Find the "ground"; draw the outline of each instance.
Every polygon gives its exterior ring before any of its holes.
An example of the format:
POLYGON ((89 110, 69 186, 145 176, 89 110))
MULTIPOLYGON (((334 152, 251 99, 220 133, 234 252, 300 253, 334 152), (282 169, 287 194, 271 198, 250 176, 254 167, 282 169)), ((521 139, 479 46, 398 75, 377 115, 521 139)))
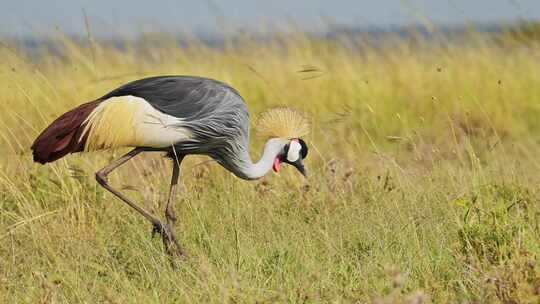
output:
MULTIPOLYGON (((10 41, 0 43, 0 187, 0 303, 191 303, 320 303, 535 303, 540 300, 540 208, 540 45, 515 34, 483 34, 472 31, 456 37, 423 37, 412 32, 408 37, 319 39, 298 34, 267 41, 241 37, 219 47, 209 47, 194 40, 178 45, 172 37, 147 36, 118 48, 105 41, 79 41, 61 36, 50 37, 52 48, 40 47, 29 50, 10 41), (306 181, 291 166, 255 182, 241 181, 206 157, 188 157, 182 166, 176 207, 178 219, 177 233, 189 255, 188 260, 172 265, 158 237, 152 238, 150 224, 96 184, 93 173, 127 149, 71 155, 46 166, 33 163, 29 146, 42 129, 58 115, 79 104, 93 99, 130 80, 158 74, 201 75, 227 81, 245 97, 253 119, 267 107, 287 105, 309 114, 313 131, 305 139, 311 150, 305 162, 310 177, 306 181)), ((110 175, 110 181, 155 214, 163 217, 172 165, 158 153, 146 153, 110 175)), ((258 159, 264 141, 252 136, 251 155, 258 159)))

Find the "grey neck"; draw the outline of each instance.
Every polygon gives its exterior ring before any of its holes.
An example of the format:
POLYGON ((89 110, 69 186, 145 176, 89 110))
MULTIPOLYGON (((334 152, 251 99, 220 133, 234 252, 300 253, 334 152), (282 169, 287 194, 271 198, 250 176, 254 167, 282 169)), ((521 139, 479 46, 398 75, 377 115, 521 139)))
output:
POLYGON ((240 159, 241 163, 233 172, 234 174, 243 179, 252 180, 258 179, 262 177, 271 170, 275 159, 283 150, 288 141, 283 139, 278 138, 274 138, 267 141, 264 148, 263 153, 260 159, 257 163, 253 164, 249 155, 247 151, 245 151, 245 155, 240 159))

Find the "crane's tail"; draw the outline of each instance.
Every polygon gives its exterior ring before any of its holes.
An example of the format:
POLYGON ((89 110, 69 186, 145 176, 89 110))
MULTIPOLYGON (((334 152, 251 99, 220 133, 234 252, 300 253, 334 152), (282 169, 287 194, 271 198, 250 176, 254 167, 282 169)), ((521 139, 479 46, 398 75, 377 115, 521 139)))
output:
POLYGON ((31 147, 33 151, 33 157, 34 161, 43 164, 54 161, 64 156, 69 153, 79 152, 84 150, 87 135, 84 132, 84 123, 88 117, 99 104, 102 100, 96 100, 81 105, 63 114, 48 126, 35 140, 31 147))

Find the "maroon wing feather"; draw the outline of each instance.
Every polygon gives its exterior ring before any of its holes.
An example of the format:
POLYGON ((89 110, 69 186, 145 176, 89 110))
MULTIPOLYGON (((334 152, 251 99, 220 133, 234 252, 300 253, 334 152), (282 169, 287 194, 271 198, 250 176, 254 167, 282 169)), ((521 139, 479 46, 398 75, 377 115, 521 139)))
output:
POLYGON ((79 152, 83 150, 87 138, 80 138, 84 129, 83 123, 93 110, 97 107, 101 100, 96 100, 81 105, 63 114, 48 126, 35 140, 31 147, 33 151, 33 160, 42 164, 54 161, 64 156, 69 153, 79 152))

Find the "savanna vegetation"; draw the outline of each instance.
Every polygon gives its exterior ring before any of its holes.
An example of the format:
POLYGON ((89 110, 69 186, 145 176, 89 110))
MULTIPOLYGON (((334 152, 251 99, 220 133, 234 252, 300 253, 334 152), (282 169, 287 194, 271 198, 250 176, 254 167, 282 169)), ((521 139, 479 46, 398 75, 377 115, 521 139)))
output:
MULTIPOLYGON (((228 39, 221 46, 210 46, 193 39, 178 40, 167 36, 147 35, 138 40, 113 43, 96 39, 79 40, 57 35, 31 49, 7 38, 0 45, 0 302, 5 303, 408 303, 537 303, 540 299, 540 67, 540 43, 532 27, 488 34, 472 30, 455 36, 444 34, 372 37, 356 36, 325 38, 294 34, 263 40, 245 35, 228 39), (306 181, 291 166, 256 182, 241 181, 205 157, 188 157, 183 164, 177 205, 178 221, 177 232, 189 254, 188 260, 172 265, 158 237, 152 238, 150 224, 96 184, 93 173, 125 150, 70 155, 46 167, 32 162, 30 146, 36 135, 58 115, 83 102, 89 101, 130 80, 158 74, 193 74, 220 79, 237 88, 247 101, 253 121, 262 110, 281 104, 294 107, 310 115, 312 133, 305 139, 311 148, 306 163, 310 176, 306 181)), ((146 154, 111 174, 111 181, 154 213, 162 217, 172 165, 159 154, 146 154)), ((257 159, 264 141, 252 136, 252 156, 257 159)))

